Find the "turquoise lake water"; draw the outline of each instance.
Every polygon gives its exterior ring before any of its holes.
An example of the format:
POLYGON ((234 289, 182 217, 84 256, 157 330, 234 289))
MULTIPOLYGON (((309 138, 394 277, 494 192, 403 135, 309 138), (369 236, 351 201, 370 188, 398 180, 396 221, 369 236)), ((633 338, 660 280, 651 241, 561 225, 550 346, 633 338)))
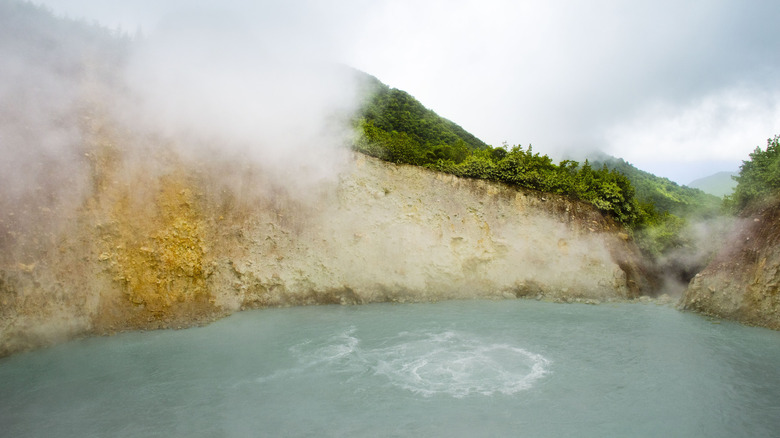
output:
POLYGON ((321 306, 241 312, 206 327, 185 330, 127 333, 111 337, 85 339, 0 360, 0 437, 221 437, 292 436, 593 437, 780 437, 780 332, 716 321, 653 304, 604 304, 595 306, 511 300, 505 301, 456 301, 426 304, 382 304, 358 306, 321 306))

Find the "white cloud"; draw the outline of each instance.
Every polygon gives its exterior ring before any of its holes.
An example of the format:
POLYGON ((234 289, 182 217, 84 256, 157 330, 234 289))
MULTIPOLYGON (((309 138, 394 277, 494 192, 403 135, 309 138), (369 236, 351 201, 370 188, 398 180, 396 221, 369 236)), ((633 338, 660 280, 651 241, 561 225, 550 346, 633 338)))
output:
POLYGON ((609 153, 620 154, 629 161, 651 163, 675 161, 684 162, 694 162, 704 160, 740 162, 757 146, 764 146, 766 138, 780 131, 780 94, 767 94, 762 90, 726 89, 703 97, 683 106, 662 102, 646 106, 635 117, 620 122, 607 130, 606 135, 609 153))

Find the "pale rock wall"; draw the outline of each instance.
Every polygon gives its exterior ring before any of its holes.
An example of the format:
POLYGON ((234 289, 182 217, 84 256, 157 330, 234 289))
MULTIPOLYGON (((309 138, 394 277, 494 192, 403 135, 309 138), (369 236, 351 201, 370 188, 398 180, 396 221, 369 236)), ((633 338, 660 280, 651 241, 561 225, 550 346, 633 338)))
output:
MULTIPOLYGON (((0 355, 61 341, 78 335, 107 333, 129 329, 175 327, 204 323, 243 308, 313 304, 428 301, 459 298, 501 298, 530 297, 553 300, 618 300, 636 297, 647 284, 640 268, 638 252, 621 228, 589 205, 556 196, 520 190, 500 184, 456 177, 410 166, 398 166, 354 153, 336 179, 294 193, 250 164, 188 160, 169 152, 153 152, 154 168, 139 165, 102 136, 103 140, 88 147, 85 156, 92 186, 84 202, 63 216, 58 229, 36 244, 36 251, 6 251, 0 262, 0 355)), ((17 242, 31 242, 32 236, 19 235, 17 242)))
POLYGON ((542 295, 555 298, 623 299, 632 295, 625 273, 615 261, 609 249, 620 248, 629 255, 629 248, 618 235, 618 228, 591 208, 568 200, 524 192, 499 184, 459 178, 409 166, 397 166, 359 155, 350 171, 342 175, 337 185, 315 204, 280 213, 287 221, 282 225, 271 217, 266 217, 259 226, 245 231, 247 240, 255 242, 244 257, 230 262, 237 290, 231 294, 222 291, 217 295, 220 306, 231 308, 252 305, 279 305, 306 302, 354 302, 435 300, 454 298, 542 295))

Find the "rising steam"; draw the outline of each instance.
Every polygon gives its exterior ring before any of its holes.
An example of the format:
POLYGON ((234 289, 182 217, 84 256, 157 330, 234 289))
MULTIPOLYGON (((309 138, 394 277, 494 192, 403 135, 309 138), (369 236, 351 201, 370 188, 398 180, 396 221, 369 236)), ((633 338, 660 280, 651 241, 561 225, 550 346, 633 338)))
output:
POLYGON ((288 184, 307 185, 333 177, 345 159, 345 143, 351 137, 348 121, 356 106, 356 92, 349 69, 327 61, 308 59, 303 53, 281 52, 277 46, 272 50, 254 33, 233 27, 229 29, 213 23, 206 27, 201 21, 176 18, 138 44, 130 57, 125 75, 132 96, 139 100, 134 112, 123 113, 134 124, 140 121, 145 126, 180 140, 183 153, 201 153, 256 163, 288 184))
POLYGON ((144 37, 133 38, 82 22, 57 17, 28 3, 5 1, 0 3, 0 99, 0 145, 3 157, 0 163, 0 245, 6 258, 31 264, 39 239, 53 235, 85 200, 96 177, 90 174, 99 160, 92 149, 109 147, 134 165, 124 175, 171 171, 160 164, 160 154, 171 153, 192 161, 233 163, 223 166, 224 183, 229 187, 234 174, 248 167, 262 169, 267 179, 293 195, 307 193, 324 182, 333 181, 346 161, 346 143, 351 137, 349 121, 357 102, 352 70, 325 59, 313 59, 309 49, 300 44, 271 43, 236 17, 203 20, 203 14, 172 14, 144 37))

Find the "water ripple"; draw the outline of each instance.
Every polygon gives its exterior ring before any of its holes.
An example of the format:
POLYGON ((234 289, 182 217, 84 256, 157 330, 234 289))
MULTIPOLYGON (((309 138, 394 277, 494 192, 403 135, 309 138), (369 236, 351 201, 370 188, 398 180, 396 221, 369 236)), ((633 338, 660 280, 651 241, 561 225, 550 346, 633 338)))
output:
POLYGON ((321 371, 367 374, 386 378, 389 384, 425 396, 444 394, 459 398, 471 395, 513 394, 531 388, 535 382, 549 372, 550 361, 543 356, 513 345, 492 342, 467 333, 453 331, 431 332, 403 332, 373 348, 363 347, 354 326, 319 343, 308 341, 294 346, 290 350, 298 359, 298 367, 257 380, 262 381, 283 375, 302 372, 314 367, 321 371))
POLYGON ((548 372, 549 360, 540 355, 512 345, 488 342, 465 333, 447 331, 442 333, 402 334, 396 342, 389 346, 371 351, 368 355, 374 361, 376 374, 386 376, 392 384, 426 396, 443 393, 458 397, 474 394, 491 395, 495 393, 513 394, 529 388, 548 372))

